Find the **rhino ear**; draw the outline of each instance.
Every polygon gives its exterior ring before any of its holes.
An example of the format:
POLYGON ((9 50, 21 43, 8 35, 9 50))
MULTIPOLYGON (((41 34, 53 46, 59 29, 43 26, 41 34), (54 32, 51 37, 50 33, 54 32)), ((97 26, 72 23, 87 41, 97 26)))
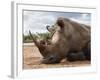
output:
POLYGON ((64 21, 62 19, 58 19, 57 22, 57 23, 62 29, 64 26, 64 21))

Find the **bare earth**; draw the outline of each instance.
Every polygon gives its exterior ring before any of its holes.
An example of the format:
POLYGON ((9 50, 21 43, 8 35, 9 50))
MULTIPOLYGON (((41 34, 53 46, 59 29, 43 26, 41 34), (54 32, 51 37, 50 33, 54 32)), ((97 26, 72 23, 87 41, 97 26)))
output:
POLYGON ((24 58, 23 63, 23 68, 26 69, 30 69, 43 68, 54 68, 67 67, 77 67, 86 66, 90 66, 90 61, 79 61, 71 62, 64 60, 61 61, 61 63, 55 64, 40 64, 41 59, 42 61, 42 56, 39 51, 38 48, 33 44, 35 43, 24 43, 23 46, 23 60, 24 58))

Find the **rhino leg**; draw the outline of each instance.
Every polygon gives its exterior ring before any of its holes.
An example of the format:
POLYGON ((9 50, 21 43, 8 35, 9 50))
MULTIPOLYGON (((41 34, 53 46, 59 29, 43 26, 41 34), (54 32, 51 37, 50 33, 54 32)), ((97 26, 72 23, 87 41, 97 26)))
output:
POLYGON ((86 59, 86 58, 83 52, 78 52, 76 53, 69 53, 67 56, 67 60, 70 61, 82 61, 86 59))
POLYGON ((90 49, 86 49, 83 51, 86 58, 86 60, 91 60, 91 50, 90 49))
POLYGON ((87 46, 83 49, 84 54, 86 58, 86 60, 91 60, 91 43, 89 42, 87 46))
POLYGON ((85 60, 91 60, 91 55, 90 42, 89 42, 87 46, 81 51, 80 52, 68 53, 67 58, 68 61, 75 61, 82 60, 80 61, 85 60))

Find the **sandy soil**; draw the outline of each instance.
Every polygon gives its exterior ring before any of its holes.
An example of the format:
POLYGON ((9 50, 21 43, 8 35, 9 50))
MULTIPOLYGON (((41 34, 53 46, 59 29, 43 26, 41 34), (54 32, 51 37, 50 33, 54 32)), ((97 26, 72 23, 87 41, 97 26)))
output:
POLYGON ((23 63, 23 68, 26 69, 30 69, 43 68, 54 68, 67 67, 77 67, 86 66, 90 66, 90 61, 79 61, 71 62, 64 60, 61 61, 61 63, 55 64, 40 64, 41 58, 42 60, 42 55, 40 53, 38 49, 34 44, 35 43, 25 43, 23 46, 23 60, 24 58, 23 63))

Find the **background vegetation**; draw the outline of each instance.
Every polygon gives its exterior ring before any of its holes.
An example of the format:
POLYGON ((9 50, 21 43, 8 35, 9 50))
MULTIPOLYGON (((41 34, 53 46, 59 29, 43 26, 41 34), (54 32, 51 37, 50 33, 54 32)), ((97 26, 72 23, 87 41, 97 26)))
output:
MULTIPOLYGON (((34 38, 39 39, 47 40, 51 38, 52 34, 51 35, 48 31, 47 33, 40 33, 32 34, 34 38)), ((33 42, 32 39, 28 33, 28 35, 24 35, 23 33, 23 43, 28 43, 33 42)))

